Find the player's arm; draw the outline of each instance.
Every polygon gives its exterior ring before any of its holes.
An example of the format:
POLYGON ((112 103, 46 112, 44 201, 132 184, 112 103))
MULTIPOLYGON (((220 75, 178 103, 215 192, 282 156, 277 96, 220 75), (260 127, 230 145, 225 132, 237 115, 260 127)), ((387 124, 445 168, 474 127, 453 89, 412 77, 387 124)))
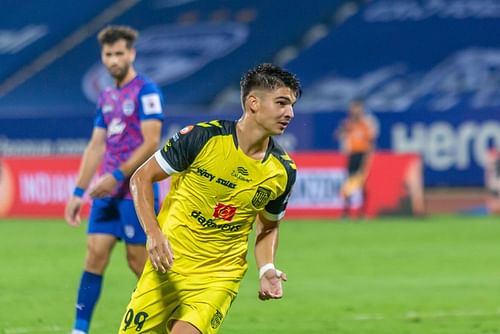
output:
POLYGON ((260 300, 274 299, 281 298, 283 294, 282 285, 282 280, 286 281, 287 279, 286 274, 281 272, 274 267, 275 257, 278 245, 279 227, 279 221, 271 220, 267 219, 263 214, 259 214, 256 219, 256 235, 255 254, 257 266, 259 270, 260 285, 259 296, 260 300))
POLYGON ((162 121, 155 119, 145 120, 141 122, 141 132, 144 140, 142 144, 134 150, 132 154, 128 160, 121 164, 119 168, 125 176, 129 176, 147 159, 155 153, 159 146, 161 137, 162 121))
POLYGON ((141 166, 133 173, 130 182, 130 188, 137 214, 143 228, 147 236, 147 249, 149 257, 155 270, 165 272, 173 265, 173 253, 166 237, 162 232, 157 220, 154 208, 154 204, 153 183, 163 180, 169 176, 160 166, 155 157, 154 155, 141 166))
POLYGON ((255 252, 256 262, 259 269, 260 286, 259 297, 262 300, 281 298, 283 294, 282 282, 287 280, 286 274, 281 272, 275 268, 274 263, 278 245, 279 227, 279 222, 284 216, 293 185, 296 178, 296 169, 295 164, 286 153, 281 155, 283 166, 287 174, 287 179, 285 189, 276 199, 269 201, 263 210, 256 216, 256 237, 255 252))
POLYGON ((138 166, 139 166, 149 157, 155 152, 159 145, 161 136, 162 120, 152 119, 150 120, 145 120, 141 122, 141 131, 143 138, 143 143, 134 150, 128 160, 124 162, 111 174, 105 174, 99 181, 89 195, 93 197, 102 197, 108 194, 117 186, 118 182, 122 181, 132 174, 138 166))
POLYGON ((104 155, 106 143, 106 129, 99 127, 95 127, 90 140, 83 154, 80 164, 78 175, 76 181, 76 188, 75 192, 66 205, 65 214, 65 219, 67 223, 74 226, 78 226, 80 223, 80 211, 82 203, 82 198, 84 190, 88 187, 104 155))

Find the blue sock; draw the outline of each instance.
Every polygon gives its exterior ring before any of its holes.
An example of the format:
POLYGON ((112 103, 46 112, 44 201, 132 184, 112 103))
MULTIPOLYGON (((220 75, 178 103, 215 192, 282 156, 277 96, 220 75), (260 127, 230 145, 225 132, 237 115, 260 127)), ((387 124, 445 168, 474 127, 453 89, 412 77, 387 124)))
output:
POLYGON ((81 278, 76 307, 76 318, 74 328, 87 333, 88 331, 93 311, 100 295, 102 283, 102 276, 85 271, 84 271, 81 278))

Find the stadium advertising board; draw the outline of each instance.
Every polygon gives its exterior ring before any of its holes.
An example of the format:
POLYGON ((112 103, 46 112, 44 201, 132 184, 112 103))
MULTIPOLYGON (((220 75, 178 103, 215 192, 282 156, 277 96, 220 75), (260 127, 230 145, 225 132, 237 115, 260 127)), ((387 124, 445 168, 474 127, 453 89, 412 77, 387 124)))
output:
MULTIPOLYGON (((62 218, 65 204, 74 187, 79 165, 80 157, 46 156, 48 157, 5 157, 0 160, 0 191, 2 195, 0 202, 0 217, 41 217, 62 218)), ((411 215, 421 213, 423 208, 422 197, 422 184, 420 159, 418 155, 408 154, 376 153, 372 159, 371 170, 367 180, 366 199, 359 190, 353 196, 351 215, 359 216, 363 207, 368 217, 391 214, 411 215)), ((342 154, 331 152, 310 152, 296 153, 292 155, 298 167, 297 181, 291 196, 287 213, 287 218, 303 218, 308 217, 339 218, 344 211, 345 204, 339 193, 341 185, 345 181, 347 173, 345 168, 346 160, 342 154)), ((86 204, 82 213, 88 215, 88 198, 86 198, 86 204)), ((168 184, 166 182, 161 188, 164 195, 167 190, 168 184)))
MULTIPOLYGON (((375 149, 400 153, 414 153, 422 156, 424 182, 427 187, 444 186, 473 186, 478 187, 484 185, 484 171, 487 152, 491 149, 500 149, 500 123, 497 110, 490 109, 475 114, 454 112, 432 113, 373 113, 378 129, 378 136, 375 149)), ((0 155, 6 156, 41 155, 77 155, 82 153, 91 132, 92 117, 78 117, 74 121, 82 125, 79 129, 62 127, 57 119, 46 119, 43 128, 39 126, 40 120, 28 119, 21 122, 15 119, 4 119, 0 124, 0 155)), ((315 150, 327 151, 340 149, 338 141, 331 135, 346 113, 336 112, 301 113, 297 112, 285 134, 276 138, 281 145, 290 152, 297 152, 315 150)), ((162 142, 187 125, 208 120, 204 113, 196 116, 172 116, 167 113, 162 142)), ((217 115, 210 115, 210 119, 235 119, 240 115, 217 115)), ((72 122, 68 117, 64 122, 72 122)))
MULTIPOLYGON (((51 156, 47 157, 23 157, 1 158, 0 163, 0 191, 2 195, 0 199, 0 216, 27 217, 63 217, 65 204, 74 187, 79 165, 80 158, 51 156)), ((83 209, 83 214, 88 213, 88 204, 83 209)))
POLYGON ((298 167, 297 180, 291 196, 287 211, 287 218, 338 218, 345 214, 355 216, 364 215, 368 217, 373 217, 383 215, 421 215, 424 211, 422 175, 420 157, 415 154, 396 154, 388 152, 379 152, 374 154, 370 163, 370 171, 367 178, 365 191, 363 195, 359 189, 352 195, 351 210, 345 213, 345 201, 340 195, 340 188, 347 176, 345 156, 335 152, 317 152, 304 152, 291 154, 298 167))

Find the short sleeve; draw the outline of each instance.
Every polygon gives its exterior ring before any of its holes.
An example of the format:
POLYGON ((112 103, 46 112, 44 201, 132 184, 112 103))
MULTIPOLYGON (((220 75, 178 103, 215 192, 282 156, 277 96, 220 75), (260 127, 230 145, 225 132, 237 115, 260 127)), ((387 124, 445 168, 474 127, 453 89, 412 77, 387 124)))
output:
POLYGON ((138 106, 139 116, 140 120, 144 120, 155 119, 162 120, 164 119, 163 110, 163 96, 158 86, 150 82, 146 82, 140 91, 137 97, 138 101, 138 106))
POLYGON ((94 127, 98 127, 106 129, 107 127, 106 123, 105 122, 104 117, 101 106, 101 105, 100 101, 97 106, 94 118, 94 127))
POLYGON ((191 125, 184 128, 177 133, 171 138, 167 140, 166 144, 159 150, 155 154, 155 158, 163 170, 170 175, 179 173, 184 171, 191 165, 205 145, 208 139, 206 128, 191 125))
POLYGON ((292 189, 296 179, 296 172, 295 165, 292 161, 285 160, 284 164, 287 174, 287 183, 284 192, 274 200, 270 201, 266 206, 263 213, 266 218, 270 220, 275 221, 281 220, 284 216, 285 212, 292 189))

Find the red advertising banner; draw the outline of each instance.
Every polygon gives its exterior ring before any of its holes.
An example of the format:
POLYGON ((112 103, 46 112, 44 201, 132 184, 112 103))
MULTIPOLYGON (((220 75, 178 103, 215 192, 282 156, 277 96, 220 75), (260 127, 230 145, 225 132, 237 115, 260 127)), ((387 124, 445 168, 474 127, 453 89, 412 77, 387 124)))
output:
POLYGON ((346 157, 338 152, 302 152, 291 154, 296 163, 298 170, 296 183, 291 196, 287 212, 287 218, 338 218, 344 214, 357 217, 373 217, 381 215, 421 215, 424 209, 422 170, 421 158, 416 154, 397 154, 390 152, 378 152, 373 154, 370 159, 367 176, 364 189, 359 189, 351 195, 350 204, 350 210, 346 211, 346 204, 341 195, 341 189, 347 178, 346 157))
MULTIPOLYGON (((0 160, 0 217, 55 217, 62 218, 66 201, 73 190, 81 157, 52 157, 5 157, 0 160)), ((380 215, 410 215, 423 213, 422 165, 420 157, 415 154, 396 154, 388 152, 377 152, 371 158, 364 191, 359 189, 351 194, 349 215, 372 217, 380 215)), ((287 218, 337 218, 346 212, 345 200, 339 193, 347 177, 345 156, 336 152, 323 152, 303 152, 292 154, 298 169, 297 180, 291 196, 287 211, 287 218)), ((88 198, 83 210, 85 216, 88 212, 88 198)), ((163 184, 160 193, 165 194, 167 190, 163 184)))
MULTIPOLYGON (((49 157, 23 157, 1 158, 0 163, 0 217, 10 216, 21 217, 63 217, 65 204, 73 190, 81 157, 63 157, 51 156, 49 157)), ((88 204, 83 209, 83 214, 88 213, 88 204)))

